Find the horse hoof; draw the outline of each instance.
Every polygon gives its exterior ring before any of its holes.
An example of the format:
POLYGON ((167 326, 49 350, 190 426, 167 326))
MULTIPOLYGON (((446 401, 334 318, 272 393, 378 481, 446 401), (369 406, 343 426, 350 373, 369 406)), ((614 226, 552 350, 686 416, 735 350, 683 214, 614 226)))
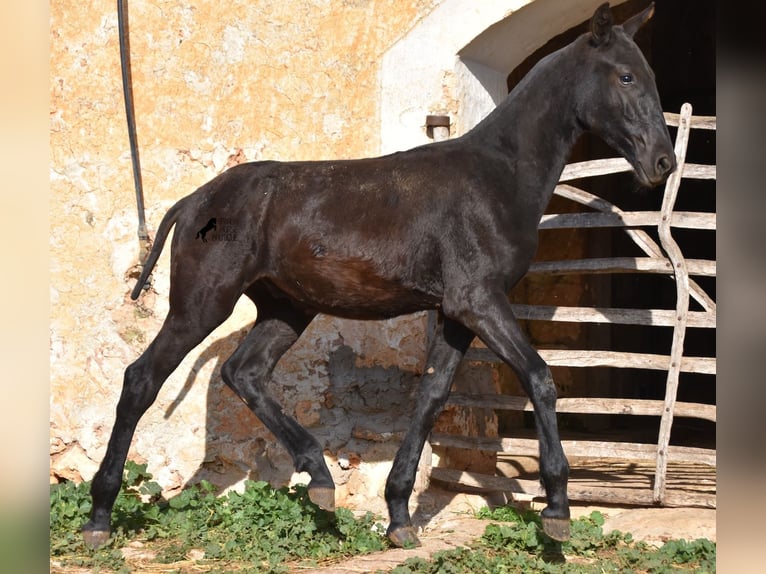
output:
POLYGON ((334 488, 322 487, 311 487, 308 491, 310 501, 321 509, 330 512, 335 512, 335 499, 334 495, 335 493, 334 488))
POLYGON ((83 538, 86 545, 87 546, 92 549, 97 549, 106 544, 110 537, 110 530, 83 530, 83 538))
POLYGON ((570 539, 570 522, 569 518, 562 518, 542 517, 543 532, 553 539, 562 542, 570 539))
POLYGON ((400 548, 412 548, 421 546, 421 543, 417 535, 414 527, 410 526, 404 526, 406 527, 401 527, 389 532, 388 537, 393 545, 400 548))

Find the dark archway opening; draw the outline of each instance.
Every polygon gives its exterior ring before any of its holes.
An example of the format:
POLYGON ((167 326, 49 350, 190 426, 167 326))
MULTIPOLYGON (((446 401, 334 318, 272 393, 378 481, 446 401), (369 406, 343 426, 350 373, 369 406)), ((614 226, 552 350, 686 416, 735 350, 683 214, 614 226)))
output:
MULTIPOLYGON (((685 101, 692 104, 694 115, 716 115, 715 66, 715 2, 711 0, 656 0, 656 14, 635 36, 655 74, 664 111, 677 112, 685 101)), ((676 300, 675 283, 666 276, 651 274, 619 274, 607 276, 581 276, 561 278, 526 278, 511 295, 515 302, 534 304, 674 309, 676 300)), ((672 329, 606 325, 524 322, 533 344, 542 347, 577 345, 582 348, 667 354, 671 346, 672 329)), ((558 369, 553 370, 562 396, 580 396, 664 399, 666 372, 634 369, 558 369)), ((643 256, 627 235, 620 229, 541 231, 538 261, 580 257, 643 256)), ((657 211, 662 203, 662 191, 640 189, 632 174, 618 174, 573 182, 578 187, 605 198, 625 210, 657 211)), ((627 434, 632 441, 655 442, 659 426, 658 417, 560 415, 562 431, 613 431, 627 434)), ((715 423, 696 419, 675 419, 671 444, 715 448, 715 423)), ((715 212, 715 181, 683 180, 676 210, 715 212)), ((716 404, 715 376, 681 373, 678 401, 716 404)), ((687 258, 715 259, 715 232, 677 229, 672 233, 687 258)), ((539 59, 567 44, 587 29, 587 21, 550 40, 508 75, 508 90, 512 89, 539 59)), ((715 131, 693 130, 686 159, 692 163, 715 164, 715 131)), ((715 356, 715 329, 691 329, 686 332, 685 351, 686 356, 715 356)), ((570 158, 570 162, 615 156, 614 152, 596 137, 588 134, 579 141, 570 158)), ((612 8, 618 23, 646 7, 646 0, 633 0, 612 8)), ((549 214, 582 210, 579 206, 555 196, 548 209, 549 214)), ((715 278, 694 277, 701 287, 715 300, 715 278)), ((525 412, 524 426, 533 427, 532 416, 525 412)), ((510 427, 518 423, 518 419, 505 421, 510 427)), ((693 300, 691 310, 701 309, 693 300)))

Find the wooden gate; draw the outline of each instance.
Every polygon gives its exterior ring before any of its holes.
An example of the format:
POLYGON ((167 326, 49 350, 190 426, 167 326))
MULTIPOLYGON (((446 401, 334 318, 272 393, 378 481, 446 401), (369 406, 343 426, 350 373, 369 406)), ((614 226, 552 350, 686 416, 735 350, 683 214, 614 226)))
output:
MULTIPOLYGON (((716 130, 716 118, 692 116, 690 104, 684 104, 680 114, 665 114, 667 124, 678 128, 675 147, 678 167, 666 183, 660 212, 623 211, 608 201, 565 183, 577 179, 631 170, 630 165, 623 159, 594 160, 565 166, 556 194, 591 208, 593 212, 544 215, 540 229, 621 227, 646 256, 642 257, 618 257, 538 262, 530 270, 530 274, 652 273, 673 276, 676 287, 676 309, 620 309, 605 307, 577 307, 514 305, 514 312, 519 319, 673 327, 672 345, 666 354, 656 354, 570 349, 552 349, 539 351, 550 366, 635 368, 667 371, 664 401, 610 398, 560 398, 556 404, 558 413, 639 415, 661 417, 657 444, 587 440, 562 440, 563 447, 572 465, 569 493, 571 500, 654 505, 715 507, 715 449, 669 445, 674 417, 691 417, 716 422, 716 406, 676 401, 680 372, 716 375, 716 357, 684 357, 684 340, 687 327, 716 329, 716 303, 692 277, 699 276, 716 277, 715 260, 686 259, 671 234, 673 227, 716 231, 716 213, 674 211, 674 207, 683 179, 716 179, 716 165, 690 164, 685 161, 690 129, 716 130), (598 461, 603 467, 598 480, 577 480, 577 461, 598 461), (610 476, 609 460, 638 469, 639 480, 610 476), (656 227, 659 244, 641 227, 656 227), (669 479, 683 484, 683 488, 668 488, 669 479), (690 311, 690 298, 696 301, 701 311, 690 311), (629 488, 618 483, 628 481, 629 488)), ((539 480, 525 480, 433 467, 431 453, 434 446, 499 452, 501 457, 538 456, 538 446, 536 438, 479 438, 432 433, 421 463, 420 487, 433 480, 458 489, 505 492, 520 500, 545 495, 539 480)), ((527 397, 499 395, 470 395, 453 393, 448 404, 499 410, 532 411, 527 397)), ((498 358, 487 348, 472 346, 465 360, 499 362, 498 358)))

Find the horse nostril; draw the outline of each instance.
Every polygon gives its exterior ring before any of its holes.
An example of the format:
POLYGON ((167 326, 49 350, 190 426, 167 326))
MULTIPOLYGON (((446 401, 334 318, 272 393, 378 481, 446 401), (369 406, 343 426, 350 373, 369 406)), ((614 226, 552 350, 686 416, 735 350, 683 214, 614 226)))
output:
POLYGON ((673 162, 667 155, 663 155, 658 158, 656 165, 657 173, 663 175, 669 174, 673 169, 673 162))

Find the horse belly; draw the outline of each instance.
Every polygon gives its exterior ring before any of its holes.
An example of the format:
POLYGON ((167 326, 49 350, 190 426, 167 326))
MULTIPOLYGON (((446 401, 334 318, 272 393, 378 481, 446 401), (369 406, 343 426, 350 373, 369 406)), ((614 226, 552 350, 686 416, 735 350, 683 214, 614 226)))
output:
POLYGON ((435 307, 441 299, 435 290, 398 277, 393 273, 384 273, 382 263, 361 257, 341 257, 330 254, 318 254, 308 249, 299 254, 294 251, 280 263, 278 274, 270 279, 280 290, 301 304, 316 311, 337 316, 359 319, 378 319, 387 318, 435 307))

